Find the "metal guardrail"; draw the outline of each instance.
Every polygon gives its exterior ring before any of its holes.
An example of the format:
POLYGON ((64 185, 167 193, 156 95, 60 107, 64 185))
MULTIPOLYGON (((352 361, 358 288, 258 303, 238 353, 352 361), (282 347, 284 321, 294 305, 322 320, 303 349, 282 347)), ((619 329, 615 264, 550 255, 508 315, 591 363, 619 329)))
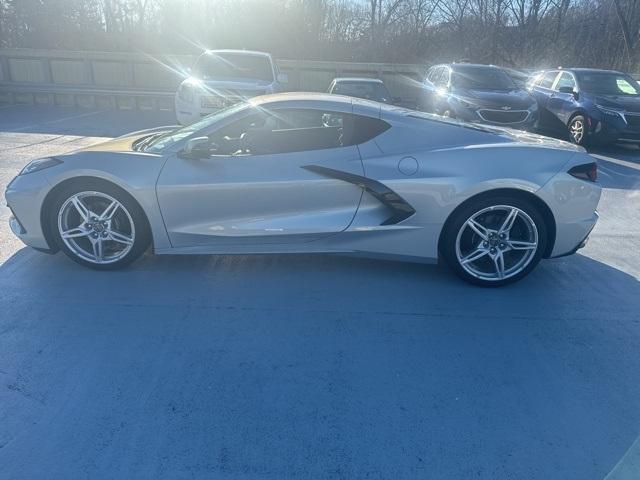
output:
MULTIPOLYGON (((163 55, 153 56, 144 54, 20 49, 0 49, 0 103, 59 105, 108 108, 173 110, 173 96, 179 84, 194 61, 194 56, 163 55)), ((339 76, 361 76, 382 78, 394 96, 400 97, 406 105, 414 105, 418 92, 417 85, 425 70, 425 66, 415 65, 277 60, 280 69, 289 76, 289 89, 295 91, 326 91, 332 79, 339 76)))
MULTIPOLYGON (((187 68, 193 65, 196 57, 185 55, 151 55, 136 53, 93 52, 27 49, 0 49, 0 104, 5 103, 56 105, 108 108, 173 110, 173 97, 178 85, 187 74, 187 68)), ((373 77, 384 80, 393 96, 401 98, 404 105, 414 106, 419 92, 419 84, 426 70, 425 65, 277 60, 280 69, 289 76, 289 91, 326 91, 332 79, 340 76, 373 77)), ((633 78, 640 79, 640 74, 632 74, 633 78)))

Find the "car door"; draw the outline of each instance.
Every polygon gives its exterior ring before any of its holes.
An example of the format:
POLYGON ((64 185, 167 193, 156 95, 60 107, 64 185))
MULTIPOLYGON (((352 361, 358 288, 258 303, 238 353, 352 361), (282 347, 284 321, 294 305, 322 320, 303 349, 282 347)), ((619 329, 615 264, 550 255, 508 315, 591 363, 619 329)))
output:
POLYGON ((360 175, 364 173, 357 147, 348 142, 351 113, 326 111, 315 109, 265 111, 251 114, 210 134, 211 154, 198 158, 182 158, 177 153, 168 159, 157 183, 157 195, 162 214, 173 247, 187 247, 227 245, 280 244, 312 241, 345 230, 353 219, 362 195, 362 189, 356 185, 318 174, 303 167, 313 165, 360 175))
POLYGON ((563 88, 571 88, 572 90, 577 88, 576 82, 573 76, 570 72, 561 72, 557 78, 553 87, 553 91, 548 100, 547 106, 547 110, 558 118, 558 120, 564 124, 567 124, 570 118, 577 107, 575 98, 573 94, 560 91, 563 88))
POLYGON ((549 99, 553 93, 553 89, 552 88, 558 75, 559 71, 547 71, 542 74, 540 78, 536 81, 532 87, 531 92, 538 103, 540 115, 540 127, 555 128, 556 126, 555 116, 549 112, 548 107, 549 99))

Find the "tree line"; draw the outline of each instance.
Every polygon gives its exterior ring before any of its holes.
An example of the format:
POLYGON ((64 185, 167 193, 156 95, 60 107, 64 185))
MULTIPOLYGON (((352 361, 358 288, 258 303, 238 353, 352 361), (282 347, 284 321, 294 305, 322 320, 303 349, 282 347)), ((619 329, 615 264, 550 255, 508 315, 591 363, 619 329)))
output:
POLYGON ((564 66, 583 66, 636 70, 639 66, 640 0, 0 0, 0 47, 13 47, 165 53, 198 53, 201 48, 243 48, 270 51, 278 58, 431 64, 454 60, 533 68, 564 66))

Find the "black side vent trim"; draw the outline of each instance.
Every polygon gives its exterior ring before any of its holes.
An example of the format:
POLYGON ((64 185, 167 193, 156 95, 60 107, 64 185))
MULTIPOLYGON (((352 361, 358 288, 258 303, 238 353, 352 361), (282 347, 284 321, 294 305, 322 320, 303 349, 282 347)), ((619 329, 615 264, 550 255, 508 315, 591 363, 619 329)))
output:
POLYGON ((415 213, 415 209, 398 194, 380 182, 358 175, 333 169, 315 165, 309 165, 300 167, 324 176, 341 180, 358 186, 364 189, 384 205, 392 211, 392 216, 385 220, 381 225, 385 226, 398 224, 410 217, 415 213))

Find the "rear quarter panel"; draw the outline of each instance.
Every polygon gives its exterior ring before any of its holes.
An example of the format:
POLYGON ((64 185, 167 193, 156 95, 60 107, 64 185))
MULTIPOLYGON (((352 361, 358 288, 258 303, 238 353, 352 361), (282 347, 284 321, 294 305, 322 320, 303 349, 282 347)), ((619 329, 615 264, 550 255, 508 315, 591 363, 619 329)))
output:
MULTIPOLYGON (((366 175, 383 183, 400 195, 417 210, 414 215, 395 227, 394 234, 406 242, 402 248, 408 255, 437 258, 437 245, 443 225, 457 206, 474 195, 497 189, 508 188, 520 190, 535 194, 568 164, 578 152, 535 145, 526 145, 504 140, 497 136, 458 127, 452 127, 447 128, 425 129, 408 128, 391 129, 373 141, 361 146, 361 152, 366 175), (417 166, 414 173, 401 166, 408 161, 417 166), (487 143, 488 138, 494 139, 494 143, 487 143)), ((374 224, 387 213, 371 199, 364 198, 353 228, 357 228, 367 223, 374 224)))

